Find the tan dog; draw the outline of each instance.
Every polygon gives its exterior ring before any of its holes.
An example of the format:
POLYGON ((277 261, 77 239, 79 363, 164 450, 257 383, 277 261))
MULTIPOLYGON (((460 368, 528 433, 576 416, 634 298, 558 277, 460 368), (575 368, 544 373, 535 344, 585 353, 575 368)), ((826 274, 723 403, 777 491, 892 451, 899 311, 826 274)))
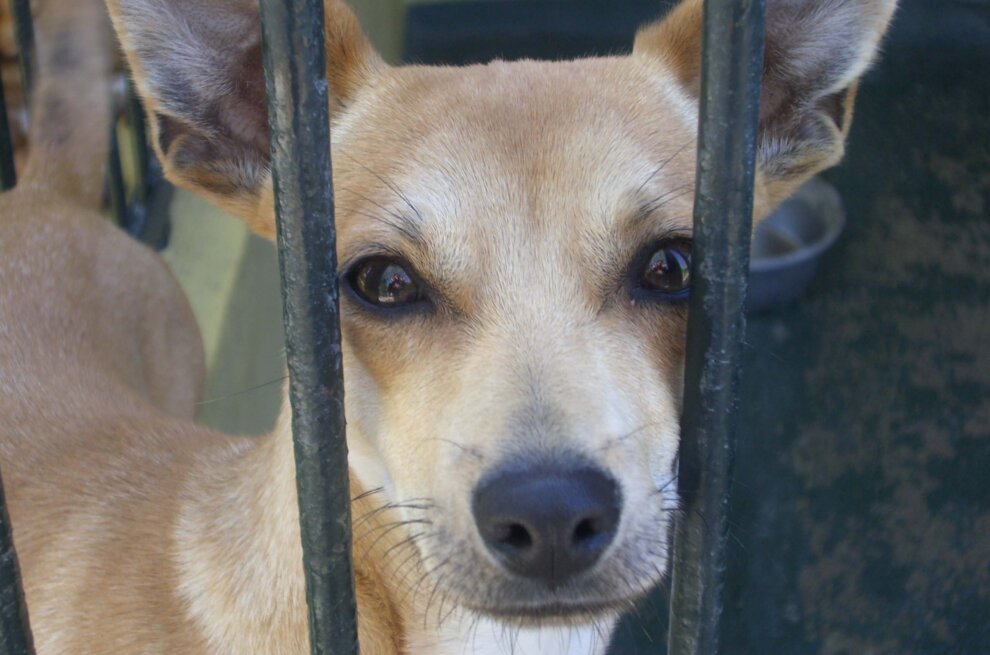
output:
MULTIPOLYGON (((345 5, 326 2, 350 448, 354 496, 355 566, 363 653, 602 653, 616 616, 661 581, 667 567, 677 445, 694 174, 701 2, 690 0, 638 35, 632 56, 555 63, 523 62, 461 68, 389 67, 374 53, 345 5)), ((78 208, 92 202, 99 143, 84 143, 84 133, 103 133, 88 113, 60 123, 70 135, 62 144, 43 140, 24 186, 0 199, 0 415, 0 453, 39 653, 305 654, 306 620, 290 432, 285 415, 268 438, 234 438, 208 432, 190 423, 201 374, 194 328, 184 301, 158 259, 78 208)), ((270 238, 274 229, 257 4, 248 0, 110 0, 111 13, 148 109, 154 144, 171 180, 218 203, 270 238)), ((894 8, 895 0, 770 0, 755 213, 762 217, 805 178, 840 160, 857 77, 867 68, 894 8)), ((76 94, 94 93, 98 56, 86 52, 89 80, 76 94)))

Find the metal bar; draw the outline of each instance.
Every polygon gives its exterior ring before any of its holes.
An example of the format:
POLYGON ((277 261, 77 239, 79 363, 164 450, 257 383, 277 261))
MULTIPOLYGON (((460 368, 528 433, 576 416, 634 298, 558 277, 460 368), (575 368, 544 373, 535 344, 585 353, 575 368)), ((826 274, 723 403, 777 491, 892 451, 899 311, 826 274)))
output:
POLYGON ((150 191, 150 157, 145 122, 145 114, 140 100, 134 90, 129 80, 127 86, 127 94, 126 119, 133 141, 135 168, 135 182, 131 197, 132 202, 142 204, 147 202, 150 191))
POLYGON ((301 530, 309 612, 311 651, 314 655, 357 655, 357 624, 351 556, 351 523, 345 430, 343 372, 340 344, 339 308, 326 71, 323 0, 262 0, 263 48, 271 141, 278 243, 286 335, 301 530))
POLYGON ((16 183, 16 174, 14 160, 14 148, 8 118, 2 80, 0 80, 0 191, 4 191, 14 187, 16 183))
POLYGON ((34 60, 35 56, 32 14, 30 0, 9 0, 15 29, 15 37, 18 49, 22 83, 25 93, 25 97, 29 100, 34 78, 34 60))
POLYGON ((169 243, 171 228, 170 206, 174 188, 157 173, 153 173, 148 189, 147 199, 143 202, 135 202, 130 205, 130 211, 140 216, 142 228, 138 237, 146 245, 160 251, 165 249, 169 243))
POLYGON ((34 649, 19 567, 13 541, 10 522, 3 490, 2 479, 0 479, 0 655, 33 655, 34 649))
POLYGON ((673 575, 668 651, 670 655, 714 655, 718 650, 727 532, 727 516, 734 450, 733 425, 740 355, 745 330, 744 307, 752 217, 756 138, 763 52, 764 0, 706 0, 704 10, 702 78, 694 224, 692 278, 679 470, 679 488, 685 510, 677 523, 674 541, 673 575))
POLYGON ((119 143, 116 120, 110 126, 110 142, 107 178, 112 215, 118 226, 132 234, 128 211, 127 195, 119 149, 119 143))

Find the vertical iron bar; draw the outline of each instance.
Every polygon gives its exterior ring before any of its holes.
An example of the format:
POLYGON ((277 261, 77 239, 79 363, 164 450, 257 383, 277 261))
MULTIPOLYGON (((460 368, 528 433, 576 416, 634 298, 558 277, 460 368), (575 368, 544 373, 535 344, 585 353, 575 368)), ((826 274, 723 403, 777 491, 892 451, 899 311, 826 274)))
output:
POLYGON ((0 655, 33 655, 34 648, 17 558, 12 537, 11 525, 3 491, 2 479, 0 479, 0 655))
POLYGON ((132 85, 128 80, 127 87, 127 101, 126 114, 127 124, 131 132, 135 159, 135 182, 131 198, 132 202, 144 206, 148 199, 149 194, 150 160, 145 121, 145 114, 140 100, 134 91, 132 85))
POLYGON ((14 187, 16 183, 16 175, 14 161, 14 148, 8 120, 5 97, 2 80, 0 80, 0 191, 4 191, 14 187))
POLYGON ((15 35, 18 51, 22 83, 25 93, 25 98, 30 100, 30 92, 33 87, 34 61, 35 52, 34 47, 34 33, 30 0, 9 0, 15 29, 15 35))
POLYGON ((345 432, 343 370, 340 343, 339 306, 331 165, 323 0, 262 0, 263 48, 271 141, 279 257, 281 274, 301 529, 309 611, 311 652, 315 655, 357 655, 357 624, 351 556, 351 517, 345 432))
POLYGON ((116 224, 133 235, 128 215, 128 209, 127 196, 119 148, 118 128, 116 118, 110 125, 110 146, 108 156, 107 182, 111 207, 111 212, 116 224))
POLYGON ((718 649, 727 531, 727 516, 733 457, 733 424, 740 354, 745 330, 744 307, 752 217, 756 138, 763 55, 764 0, 706 0, 704 10, 702 78, 693 244, 693 264, 678 486, 686 509, 677 523, 674 542, 673 577, 668 651, 670 655, 714 655, 718 649))

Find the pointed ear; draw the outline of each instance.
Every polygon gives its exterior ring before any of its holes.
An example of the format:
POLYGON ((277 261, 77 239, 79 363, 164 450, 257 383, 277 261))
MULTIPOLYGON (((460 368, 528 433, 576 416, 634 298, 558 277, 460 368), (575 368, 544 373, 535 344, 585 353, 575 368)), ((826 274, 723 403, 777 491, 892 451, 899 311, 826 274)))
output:
MULTIPOLYGON (((256 231, 273 239, 274 227, 270 199, 270 150, 262 53, 259 0, 108 0, 110 12, 148 115, 151 139, 169 180, 204 197, 243 219, 256 231)), ((351 10, 337 0, 325 0, 328 72, 332 112, 340 112, 384 65, 363 34, 351 10)))
MULTIPOLYGON (((898 0, 767 0, 766 33, 757 161, 762 176, 778 197, 815 173, 839 162, 844 150, 844 137, 848 133, 857 81, 871 64, 898 0)), ((695 97, 699 97, 703 1, 685 0, 669 14, 637 34, 633 53, 652 58, 673 73, 682 86, 695 97)))

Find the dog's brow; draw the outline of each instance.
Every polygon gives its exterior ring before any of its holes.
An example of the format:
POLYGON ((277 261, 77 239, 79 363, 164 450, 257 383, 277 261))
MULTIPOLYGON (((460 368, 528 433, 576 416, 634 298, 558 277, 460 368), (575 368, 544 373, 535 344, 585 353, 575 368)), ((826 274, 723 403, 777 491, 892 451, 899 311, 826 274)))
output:
POLYGON ((694 192, 694 183, 686 183, 663 191, 652 197, 643 196, 637 199, 636 210, 632 212, 630 220, 632 224, 637 225, 650 220, 656 220, 660 209, 670 203, 694 192))
MULTIPOLYGON (((420 247, 425 246, 425 240, 419 222, 408 215, 390 209, 384 205, 357 191, 347 188, 340 188, 339 192, 349 193, 363 200, 378 209, 381 213, 356 209, 350 210, 356 214, 388 226, 404 236, 411 243, 420 247)), ((422 218, 417 210, 416 216, 422 218)))
POLYGON ((674 152, 667 158, 661 162, 639 186, 636 191, 637 193, 642 193, 647 186, 666 166, 691 145, 694 142, 693 139, 688 141, 674 152))

